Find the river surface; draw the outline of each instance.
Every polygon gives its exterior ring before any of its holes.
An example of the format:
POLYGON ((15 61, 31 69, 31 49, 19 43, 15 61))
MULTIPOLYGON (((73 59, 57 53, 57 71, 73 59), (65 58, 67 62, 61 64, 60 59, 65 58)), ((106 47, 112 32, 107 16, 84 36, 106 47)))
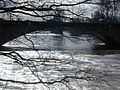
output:
POLYGON ((33 33, 29 34, 25 35, 27 36, 22 36, 10 42, 9 42, 4 45, 4 46, 8 48, 0 52, 1 53, 9 53, 13 51, 12 55, 16 57, 9 58, 11 54, 7 56, 1 55, 0 56, 0 79, 8 80, 12 80, 24 82, 37 82, 41 80, 44 82, 53 82, 58 81, 58 82, 51 84, 40 83, 34 84, 28 84, 0 81, 0 90, 120 90, 120 51, 118 50, 112 50, 106 47, 105 48, 105 43, 102 42, 94 37, 93 37, 89 35, 81 35, 75 36, 70 33, 66 31, 62 35, 58 34, 52 33, 49 31, 41 31, 33 33), (19 57, 19 55, 21 55, 24 60, 19 57), (14 58, 17 57, 17 59, 14 58), (69 78, 64 78, 67 77, 69 78))

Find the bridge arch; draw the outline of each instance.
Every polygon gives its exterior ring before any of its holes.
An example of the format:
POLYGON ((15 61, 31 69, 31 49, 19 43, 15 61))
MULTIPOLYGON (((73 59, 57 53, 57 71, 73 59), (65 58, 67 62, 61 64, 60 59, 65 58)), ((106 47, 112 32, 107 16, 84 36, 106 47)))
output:
POLYGON ((120 25, 118 24, 106 24, 96 23, 98 24, 92 23, 71 23, 49 22, 40 22, 24 21, 2 21, 4 22, 0 22, 0 46, 1 46, 7 42, 8 42, 18 37, 26 34, 29 33, 39 30, 44 30, 48 28, 64 28, 62 29, 69 28, 73 28, 77 30, 82 30, 82 32, 84 32, 88 34, 90 34, 94 36, 99 38, 98 34, 99 35, 102 37, 102 38, 99 39, 103 40, 104 42, 108 42, 108 44, 114 44, 118 43, 116 44, 120 43, 120 33, 119 28, 120 30, 120 25), (112 41, 114 43, 112 43, 111 43, 111 39, 112 41), (103 38, 104 38, 105 39, 101 39, 103 38))

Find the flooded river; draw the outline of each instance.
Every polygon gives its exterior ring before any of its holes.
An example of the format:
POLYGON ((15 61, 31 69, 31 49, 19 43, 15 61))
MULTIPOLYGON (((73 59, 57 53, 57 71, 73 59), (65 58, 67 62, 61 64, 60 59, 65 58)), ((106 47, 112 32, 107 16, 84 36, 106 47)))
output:
POLYGON ((106 50, 105 44, 99 40, 89 35, 83 35, 75 36, 70 33, 66 31, 62 35, 58 34, 52 33, 49 31, 41 31, 33 33, 29 34, 25 35, 27 36, 22 36, 12 41, 5 44, 3 45, 8 48, 6 49, 1 51, 0 53, 5 53, 0 55, 0 86, 0 90, 120 90, 120 51, 118 50, 110 50, 108 47, 106 50))

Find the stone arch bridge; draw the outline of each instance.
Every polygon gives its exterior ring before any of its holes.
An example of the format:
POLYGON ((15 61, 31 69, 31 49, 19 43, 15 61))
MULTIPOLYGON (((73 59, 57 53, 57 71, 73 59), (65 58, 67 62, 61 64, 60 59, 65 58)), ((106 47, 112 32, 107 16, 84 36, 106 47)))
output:
POLYGON ((1 46, 7 42, 8 42, 18 37, 31 32, 40 30, 44 30, 50 28, 56 28, 60 29, 65 30, 65 28, 72 28, 72 30, 77 30, 75 31, 79 33, 80 34, 81 34, 85 33, 90 34, 100 39, 104 42, 110 45, 115 45, 119 46, 120 44, 120 24, 101 23, 74 23, 70 22, 72 23, 64 22, 65 23, 61 22, 43 22, 27 21, 0 21, 0 46, 1 46), (84 33, 81 33, 82 32, 84 33))

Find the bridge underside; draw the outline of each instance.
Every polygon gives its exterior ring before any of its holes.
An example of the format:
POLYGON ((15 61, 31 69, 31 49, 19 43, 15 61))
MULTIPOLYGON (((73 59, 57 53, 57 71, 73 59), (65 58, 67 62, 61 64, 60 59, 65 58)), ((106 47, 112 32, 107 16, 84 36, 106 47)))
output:
POLYGON ((53 30, 59 30, 59 29, 63 30, 70 29, 70 27, 73 31, 74 30, 80 34, 78 35, 83 34, 89 34, 95 36, 97 38, 98 38, 104 42, 110 45, 115 45, 119 46, 120 44, 120 24, 110 24, 96 23, 98 24, 94 23, 68 23, 52 22, 39 22, 23 21, 3 21, 1 22, 0 23, 0 46, 1 46, 7 42, 8 42, 18 37, 34 31, 45 30, 51 28, 56 28, 53 30))

